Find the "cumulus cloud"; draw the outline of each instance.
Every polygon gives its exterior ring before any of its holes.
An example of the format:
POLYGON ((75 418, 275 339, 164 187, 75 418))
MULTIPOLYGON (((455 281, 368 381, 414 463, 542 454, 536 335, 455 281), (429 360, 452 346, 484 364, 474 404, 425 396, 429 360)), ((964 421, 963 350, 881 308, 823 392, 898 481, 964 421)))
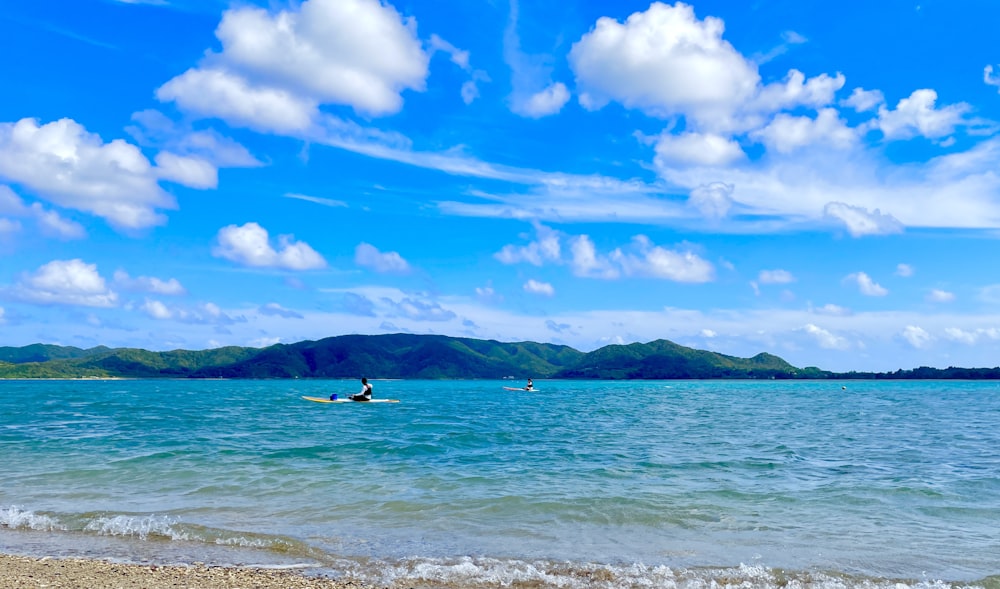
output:
POLYGON ((410 272, 410 265, 398 252, 382 252, 370 244, 362 242, 356 247, 355 254, 355 263, 360 266, 369 268, 381 273, 395 273, 400 274, 410 272))
POLYGON ((96 264, 88 264, 80 259, 54 260, 38 268, 34 273, 22 275, 21 280, 8 291, 12 296, 23 301, 39 304, 61 304, 94 307, 113 307, 117 305, 118 295, 107 287, 105 280, 98 272, 96 264))
POLYGON ((923 349, 929 347, 933 340, 933 337, 921 327, 917 326, 908 325, 897 335, 915 349, 923 349))
POLYGON ((718 220, 726 217, 733 204, 732 194, 735 186, 721 182, 713 182, 697 187, 691 191, 688 198, 688 205, 699 211, 705 217, 712 220, 718 220))
POLYGON ((842 88, 845 82, 845 77, 839 73, 833 77, 823 74, 807 79, 804 73, 794 69, 789 71, 783 83, 775 83, 762 87, 751 107, 766 112, 773 112, 798 106, 805 106, 815 108, 819 108, 832 103, 835 93, 842 88))
POLYGON ((764 284, 787 284, 795 281, 794 276, 788 271, 780 269, 776 269, 774 270, 763 270, 759 272, 758 279, 759 283, 764 284))
POLYGON ((878 208, 871 212, 863 207, 853 206, 840 202, 830 202, 824 208, 824 215, 845 225, 849 233, 854 237, 869 235, 881 235, 894 234, 903 232, 903 226, 896 218, 888 214, 882 214, 878 208))
POLYGON ((969 345, 975 345, 984 340, 996 341, 1000 339, 1000 329, 994 327, 988 328, 980 328, 972 330, 964 330, 960 328, 950 327, 944 329, 944 335, 946 339, 957 342, 969 345))
POLYGON ((568 57, 581 92, 580 101, 586 108, 597 109, 612 100, 655 115, 663 115, 691 113, 701 117, 730 112, 754 94, 760 77, 755 67, 722 38, 725 26, 720 19, 709 17, 699 21, 691 6, 679 2, 673 6, 654 1, 647 11, 632 13, 623 24, 609 17, 599 18, 594 28, 573 45, 568 57))
POLYGON ((619 277, 621 273, 606 256, 598 254, 595 245, 588 235, 579 235, 572 240, 570 249, 571 255, 570 265, 574 276, 608 279, 614 279, 619 277))
POLYGON ((417 38, 415 19, 402 17, 392 6, 377 0, 307 0, 293 8, 274 12, 247 5, 226 10, 216 32, 223 51, 208 54, 200 65, 167 82, 156 93, 161 101, 174 101, 183 110, 263 130, 283 132, 306 130, 315 120, 320 104, 347 105, 362 113, 377 116, 395 113, 401 110, 403 90, 423 91, 430 58, 417 38))
POLYGON ((841 105, 850 107, 859 112, 864 112, 872 110, 884 103, 884 96, 882 92, 878 90, 873 90, 867 91, 859 87, 854 89, 848 98, 841 101, 841 105))
POLYGON ((153 299, 146 299, 137 309, 154 319, 161 320, 171 320, 191 324, 224 326, 247 322, 244 316, 233 317, 226 313, 217 305, 213 303, 203 303, 192 306, 172 306, 153 299))
POLYGON ((807 116, 794 116, 782 113, 777 115, 767 126, 751 133, 751 137, 760 141, 770 150, 783 154, 787 154, 807 146, 819 144, 825 148, 848 149, 856 144, 858 137, 856 130, 849 128, 834 108, 823 108, 814 119, 807 116))
POLYGON ((560 234, 542 226, 536 226, 537 239, 526 246, 506 246, 494 256, 503 263, 510 264, 525 262, 540 266, 547 262, 559 264, 568 263, 574 275, 581 277, 604 279, 615 279, 625 276, 656 278, 695 283, 711 281, 714 277, 714 266, 687 248, 670 250, 652 243, 647 236, 637 235, 628 246, 616 248, 607 254, 600 253, 588 235, 569 236, 569 260, 563 260, 560 234))
POLYGON ((558 113, 570 98, 570 94, 564 83, 558 82, 552 84, 540 91, 531 95, 520 106, 517 113, 530 118, 539 118, 558 113))
POLYGON ((992 65, 987 65, 984 69, 984 82, 988 85, 994 86, 998 88, 998 92, 1000 92, 1000 76, 994 74, 994 69, 992 65))
POLYGON ((203 189, 210 188, 216 188, 218 183, 218 172, 216 167, 206 160, 197 157, 183 156, 164 151, 159 153, 155 158, 158 169, 158 177, 162 179, 172 181, 193 188, 203 189))
POLYGON ((954 301, 955 297, 954 293, 938 289, 932 289, 927 296, 927 301, 937 303, 946 303, 954 301))
POLYGON ((85 212, 103 218, 117 228, 138 229, 162 224, 166 218, 157 210, 177 208, 174 199, 157 184, 160 171, 152 166, 136 146, 119 139, 107 143, 71 119, 63 119, 42 125, 37 120, 25 118, 15 123, 0 123, 0 176, 25 187, 56 205, 85 212))
POLYGON ((154 293, 164 295, 183 295, 188 294, 186 290, 177 279, 173 278, 165 280, 155 277, 142 276, 133 278, 126 272, 122 270, 118 270, 113 275, 114 283, 123 289, 133 291, 154 293))
POLYGON ((810 337, 822 348, 836 350, 846 350, 850 348, 848 340, 829 331, 813 324, 807 324, 801 329, 810 337))
POLYGON ((476 297, 480 300, 487 303, 502 302, 504 297, 495 291, 491 283, 483 287, 476 287, 475 289, 476 297))
POLYGON ((629 248, 619 248, 610 254, 609 258, 620 267, 625 275, 633 275, 668 279, 678 282, 699 283, 708 282, 714 279, 714 266, 690 250, 669 250, 654 244, 646 236, 640 235, 633 238, 633 242, 629 248))
POLYGON ((715 134, 706 134, 691 132, 686 132, 678 135, 667 133, 662 133, 656 143, 654 164, 658 167, 668 167, 680 164, 684 165, 693 164, 707 166, 723 166, 744 159, 746 156, 739 144, 732 139, 715 134))
MULTIPOLYGON (((64 240, 81 239, 86 237, 87 233, 83 226, 76 222, 63 217, 56 211, 44 208, 40 203, 35 202, 30 205, 26 205, 17 194, 7 186, 0 185, 0 215, 7 215, 34 219, 41 233, 46 236, 64 240)), ((19 222, 0 218, 0 233, 18 231, 22 228, 19 222)))
POLYGON ((952 134, 957 126, 964 123, 965 115, 972 109, 968 104, 962 103, 936 108, 937 94, 933 89, 921 89, 913 92, 909 97, 900 100, 895 109, 890 110, 883 105, 878 110, 877 126, 883 133, 886 139, 906 139, 917 136, 921 136, 932 139, 942 138, 952 134))
POLYGON ((518 246, 511 244, 506 245, 493 256, 503 264, 510 265, 525 262, 539 267, 546 262, 558 262, 561 257, 561 247, 558 233, 549 228, 542 225, 536 225, 536 239, 523 246, 518 246))
POLYGON ((848 275, 844 280, 846 282, 855 283, 858 287, 861 293, 867 296, 884 296, 888 294, 888 290, 873 281, 870 276, 863 272, 859 272, 848 275))
POLYGON ((910 277, 914 275, 915 270, 910 264, 901 263, 897 265, 895 275, 902 277, 910 277))
POLYGON ((532 118, 538 118, 554 114, 560 111, 571 96, 564 83, 552 81, 551 57, 543 55, 529 55, 522 50, 518 32, 519 0, 511 0, 509 16, 503 39, 503 52, 505 63, 510 67, 512 91, 508 100, 511 111, 521 116, 532 118))
POLYGON ((156 109, 148 109, 134 113, 131 118, 133 124, 126 127, 126 131, 142 146, 160 149, 176 156, 190 158, 207 163, 216 168, 260 167, 264 164, 253 156, 246 147, 213 129, 195 130, 188 125, 177 123, 156 109))
POLYGON ((555 290, 553 286, 549 283, 537 281, 533 279, 529 279, 523 286, 523 291, 530 293, 550 297, 554 296, 555 290))
POLYGON ((278 247, 274 248, 270 243, 268 232, 256 222, 250 222, 241 226, 231 225, 221 228, 217 236, 217 243, 213 250, 213 255, 247 266, 279 268, 294 270, 304 270, 324 268, 327 264, 324 258, 304 242, 295 242, 292 235, 280 235, 278 239, 278 247))

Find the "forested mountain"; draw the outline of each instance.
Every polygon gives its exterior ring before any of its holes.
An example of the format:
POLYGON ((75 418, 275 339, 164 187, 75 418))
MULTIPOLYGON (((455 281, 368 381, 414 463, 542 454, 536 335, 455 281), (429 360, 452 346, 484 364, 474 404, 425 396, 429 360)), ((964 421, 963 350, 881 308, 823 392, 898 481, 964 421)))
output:
POLYGON ((159 378, 361 378, 459 379, 540 378, 592 379, 831 378, 848 379, 1000 379, 1000 368, 921 368, 884 373, 861 372, 833 373, 813 367, 797 368, 778 357, 764 352, 748 359, 682 346, 667 340, 621 345, 610 345, 585 354, 568 346, 527 342, 512 343, 435 335, 392 334, 388 335, 348 335, 261 348, 229 347, 198 351, 180 350, 157 352, 131 348, 112 349, 103 346, 87 349, 41 344, 19 347, 0 347, 0 378, 159 378))

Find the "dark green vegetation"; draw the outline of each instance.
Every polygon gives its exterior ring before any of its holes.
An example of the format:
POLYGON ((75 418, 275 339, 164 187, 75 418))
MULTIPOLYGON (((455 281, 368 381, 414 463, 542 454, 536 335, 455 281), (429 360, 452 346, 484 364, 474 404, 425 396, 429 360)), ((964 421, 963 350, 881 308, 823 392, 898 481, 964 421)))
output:
POLYGON ((608 379, 757 379, 828 378, 851 379, 935 379, 939 378, 1000 379, 1000 369, 921 368, 889 373, 833 373, 813 367, 796 368, 777 356, 763 353, 747 359, 685 347, 666 340, 624 345, 610 345, 586 354, 566 346, 528 342, 511 343, 433 335, 394 334, 373 336, 354 335, 259 348, 229 347, 199 351, 178 350, 155 352, 131 348, 112 349, 102 346, 89 349, 39 344, 22 347, 0 347, 0 378, 158 378, 360 378, 405 378, 418 379, 473 378, 497 379, 505 377, 608 379))

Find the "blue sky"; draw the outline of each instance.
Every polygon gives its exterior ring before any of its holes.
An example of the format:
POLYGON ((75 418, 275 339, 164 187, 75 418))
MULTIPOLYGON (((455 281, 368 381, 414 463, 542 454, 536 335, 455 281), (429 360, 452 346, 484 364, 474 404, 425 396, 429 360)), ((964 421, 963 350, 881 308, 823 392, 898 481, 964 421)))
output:
POLYGON ((867 370, 1000 364, 1000 274, 995 269, 1000 208, 1000 51, 994 39, 1000 5, 969 1, 799 2, 776 0, 678 3, 486 0, 316 0, 227 3, 210 0, 62 0, 11 3, 0 20, 0 321, 0 346, 45 343, 139 347, 154 350, 271 345, 344 334, 419 333, 560 343, 586 351, 608 344, 666 340, 743 357, 770 351, 799 366, 867 370))

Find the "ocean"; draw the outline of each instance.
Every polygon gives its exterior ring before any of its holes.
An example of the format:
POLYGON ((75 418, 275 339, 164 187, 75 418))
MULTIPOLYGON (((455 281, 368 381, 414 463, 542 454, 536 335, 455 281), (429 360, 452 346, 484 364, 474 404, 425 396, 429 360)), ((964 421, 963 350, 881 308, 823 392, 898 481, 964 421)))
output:
POLYGON ((535 381, 536 393, 504 391, 511 381, 373 381, 375 397, 400 399, 398 404, 316 404, 300 398, 360 391, 359 380, 84 380, 80 381, 0 381, 0 552, 36 556, 80 556, 139 563, 197 563, 303 569, 302 574, 354 579, 386 587, 685 588, 1000 587, 1000 383, 958 381, 535 381))

